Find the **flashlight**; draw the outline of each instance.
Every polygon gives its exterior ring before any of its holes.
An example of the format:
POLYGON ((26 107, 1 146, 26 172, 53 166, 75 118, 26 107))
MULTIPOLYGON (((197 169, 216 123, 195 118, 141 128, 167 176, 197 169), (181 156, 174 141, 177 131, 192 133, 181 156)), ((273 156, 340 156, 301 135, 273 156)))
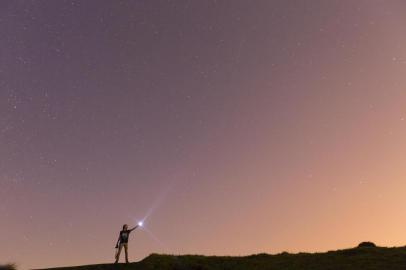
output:
POLYGON ((139 221, 138 224, 139 227, 142 227, 143 226, 143 222, 141 221, 139 221))

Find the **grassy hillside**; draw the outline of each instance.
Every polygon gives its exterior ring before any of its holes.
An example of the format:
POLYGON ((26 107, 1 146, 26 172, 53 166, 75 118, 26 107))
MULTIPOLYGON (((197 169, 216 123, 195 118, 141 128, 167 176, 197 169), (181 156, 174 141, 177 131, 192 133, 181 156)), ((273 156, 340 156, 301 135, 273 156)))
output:
POLYGON ((243 257, 224 257, 210 256, 188 255, 179 256, 152 254, 140 262, 128 264, 129 265, 121 264, 116 265, 112 264, 104 264, 57 268, 59 270, 154 270, 221 270, 233 270, 248 269, 255 270, 259 269, 270 270, 379 270, 406 270, 406 247, 398 248, 364 247, 336 251, 332 251, 325 253, 316 253, 312 254, 306 253, 292 254, 284 253, 276 255, 261 254, 243 257))
POLYGON ((5 265, 0 265, 0 270, 13 270, 17 269, 14 267, 16 266, 12 264, 9 264, 5 265))

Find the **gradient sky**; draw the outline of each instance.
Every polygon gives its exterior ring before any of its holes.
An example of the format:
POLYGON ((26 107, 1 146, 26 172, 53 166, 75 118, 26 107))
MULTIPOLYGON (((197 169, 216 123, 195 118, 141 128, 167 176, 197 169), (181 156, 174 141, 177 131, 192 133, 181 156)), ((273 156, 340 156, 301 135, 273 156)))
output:
POLYGON ((352 247, 365 239, 386 246, 406 245, 406 163, 406 1, 349 0, 325 1, 219 1, 24 1, 2 0, 0 6, 0 262, 16 262, 21 269, 112 262, 117 235, 123 223, 132 224, 148 216, 145 223, 147 230, 136 231, 130 238, 130 260, 139 260, 151 253, 236 255, 306 251, 310 252, 352 247))

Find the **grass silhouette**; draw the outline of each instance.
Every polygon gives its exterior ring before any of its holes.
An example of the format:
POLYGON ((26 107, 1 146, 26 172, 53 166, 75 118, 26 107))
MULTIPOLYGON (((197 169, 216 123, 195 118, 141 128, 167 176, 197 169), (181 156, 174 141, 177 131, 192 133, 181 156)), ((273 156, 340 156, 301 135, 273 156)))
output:
POLYGON ((355 248, 335 251, 331 251, 324 253, 304 253, 290 254, 286 252, 274 255, 264 254, 260 254, 242 257, 214 256, 186 255, 181 256, 153 254, 139 262, 127 264, 103 264, 56 268, 60 270, 166 270, 261 270, 384 270, 406 270, 406 247, 394 248, 390 248, 367 246, 362 246, 355 248))
POLYGON ((0 270, 16 270, 16 268, 14 264, 9 264, 5 265, 0 265, 0 270))

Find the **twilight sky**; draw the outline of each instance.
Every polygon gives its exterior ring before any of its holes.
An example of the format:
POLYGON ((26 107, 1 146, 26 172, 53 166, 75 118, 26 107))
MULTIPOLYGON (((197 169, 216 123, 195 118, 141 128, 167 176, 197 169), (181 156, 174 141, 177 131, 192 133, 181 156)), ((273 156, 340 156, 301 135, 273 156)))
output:
POLYGON ((389 246, 406 244, 405 178, 406 132, 406 1, 349 0, 323 1, 241 1, 95 1, 24 1, 2 0, 0 7, 0 262, 17 262, 21 269, 55 266, 113 262, 115 242, 121 225, 145 218, 146 230, 135 231, 130 240, 130 260, 139 260, 151 253, 242 255, 264 252, 323 251, 354 246, 365 239, 389 246))

